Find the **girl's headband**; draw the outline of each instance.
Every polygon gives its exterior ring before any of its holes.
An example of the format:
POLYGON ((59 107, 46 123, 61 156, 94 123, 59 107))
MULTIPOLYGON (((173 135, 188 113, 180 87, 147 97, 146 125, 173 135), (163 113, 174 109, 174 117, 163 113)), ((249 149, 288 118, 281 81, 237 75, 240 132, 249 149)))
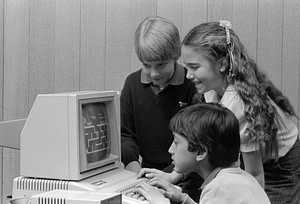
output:
POLYGON ((230 79, 231 78, 234 76, 233 69, 234 58, 233 55, 233 50, 234 46, 232 41, 231 43, 230 29, 232 29, 232 26, 230 22, 226 20, 220 20, 219 22, 221 27, 225 28, 226 34, 226 43, 228 48, 228 52, 230 56, 230 67, 228 71, 228 75, 230 79))
POLYGON ((225 28, 226 34, 226 41, 227 45, 230 45, 231 44, 230 35, 230 30, 228 29, 232 29, 232 26, 230 22, 226 20, 220 20, 219 22, 221 27, 225 28))

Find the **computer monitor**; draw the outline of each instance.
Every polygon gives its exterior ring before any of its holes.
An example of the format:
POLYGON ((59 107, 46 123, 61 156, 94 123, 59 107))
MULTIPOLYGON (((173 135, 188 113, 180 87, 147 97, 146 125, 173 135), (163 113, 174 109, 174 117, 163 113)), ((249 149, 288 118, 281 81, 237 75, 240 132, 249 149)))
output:
POLYGON ((122 166, 121 159, 120 134, 120 112, 119 93, 116 91, 81 91, 77 92, 46 94, 38 94, 21 133, 20 146, 20 175, 28 177, 48 179, 69 180, 78 181, 122 166))

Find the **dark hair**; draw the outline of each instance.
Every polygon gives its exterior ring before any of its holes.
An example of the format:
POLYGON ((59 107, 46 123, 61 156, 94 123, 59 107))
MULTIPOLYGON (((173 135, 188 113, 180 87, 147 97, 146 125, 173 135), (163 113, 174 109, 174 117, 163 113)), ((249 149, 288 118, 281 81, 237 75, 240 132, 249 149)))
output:
POLYGON ((189 144, 188 150, 192 152, 198 152, 202 153, 207 151, 210 164, 216 167, 227 167, 239 159, 238 158, 240 147, 240 143, 239 124, 237 119, 231 111, 219 104, 215 103, 201 103, 199 104, 191 105, 179 111, 170 121, 170 128, 172 132, 179 134, 187 139, 189 144))
POLYGON ((283 125, 282 120, 276 110, 274 103, 289 115, 297 117, 288 99, 273 84, 264 73, 259 70, 255 62, 248 55, 245 48, 236 34, 232 29, 229 28, 231 48, 231 54, 228 49, 226 29, 220 25, 220 22, 211 22, 201 24, 193 28, 185 37, 181 46, 186 46, 192 48, 193 50, 206 57, 210 63, 220 63, 227 68, 222 74, 229 82, 234 85, 246 108, 244 113, 249 124, 248 130, 250 137, 249 141, 258 143, 260 145, 264 158, 278 158, 278 153, 277 133, 279 125, 283 125), (231 66, 233 75, 229 80, 228 78, 230 67, 231 66))

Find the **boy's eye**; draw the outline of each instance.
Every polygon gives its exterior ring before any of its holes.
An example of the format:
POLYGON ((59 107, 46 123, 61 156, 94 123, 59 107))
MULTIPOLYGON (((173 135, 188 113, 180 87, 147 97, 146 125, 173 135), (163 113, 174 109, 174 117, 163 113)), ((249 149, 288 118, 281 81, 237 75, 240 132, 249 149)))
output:
POLYGON ((146 64, 144 64, 142 65, 146 68, 150 68, 150 65, 146 64))
POLYGON ((167 63, 159 63, 161 64, 157 64, 157 68, 164 68, 165 67, 167 63))

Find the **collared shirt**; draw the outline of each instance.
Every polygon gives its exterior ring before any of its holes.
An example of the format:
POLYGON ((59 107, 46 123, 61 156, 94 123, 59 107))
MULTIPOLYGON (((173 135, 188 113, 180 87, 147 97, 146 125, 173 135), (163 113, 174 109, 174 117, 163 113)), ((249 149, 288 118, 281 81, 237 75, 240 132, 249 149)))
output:
POLYGON ((200 188, 202 189, 213 180, 216 176, 221 170, 223 168, 217 167, 219 168, 214 169, 204 181, 200 188))
POLYGON ((141 83, 146 84, 151 84, 152 88, 155 93, 158 93, 162 91, 169 85, 180 85, 184 83, 185 76, 184 69, 177 68, 180 66, 177 62, 175 62, 174 67, 174 72, 171 78, 168 82, 167 86, 163 87, 165 88, 161 88, 158 86, 153 84, 151 78, 146 75, 142 70, 141 73, 141 83))
POLYGON ((206 179, 203 185, 203 189, 201 194, 199 203, 204 204, 238 204, 242 203, 249 204, 270 204, 270 200, 268 198, 266 193, 255 178, 251 175, 245 171, 239 168, 233 167, 227 168, 216 168, 206 179))
MULTIPOLYGON (((223 168, 219 167, 215 169, 214 169, 204 181, 200 188, 201 189, 202 189, 213 180, 216 176, 221 170, 223 168)), ((196 204, 196 202, 194 202, 194 200, 190 198, 187 194, 183 193, 185 194, 185 200, 181 203, 184 204, 196 204)))

